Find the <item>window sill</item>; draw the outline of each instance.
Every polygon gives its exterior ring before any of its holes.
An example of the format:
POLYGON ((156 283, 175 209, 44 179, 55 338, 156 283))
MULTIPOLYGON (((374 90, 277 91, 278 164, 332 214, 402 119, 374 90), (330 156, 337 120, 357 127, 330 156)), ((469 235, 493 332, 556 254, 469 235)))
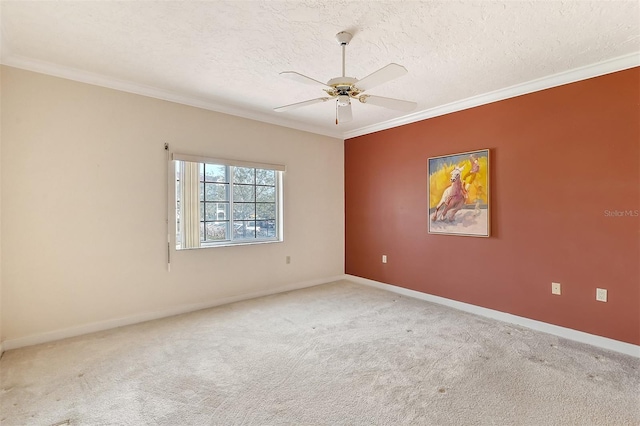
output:
POLYGON ((278 239, 274 240, 257 240, 253 241, 233 242, 209 243, 203 243, 200 247, 186 248, 180 248, 176 246, 176 251, 184 251, 205 249, 209 248, 228 247, 240 246, 255 245, 261 245, 266 244, 279 243, 283 242, 283 239, 278 239))

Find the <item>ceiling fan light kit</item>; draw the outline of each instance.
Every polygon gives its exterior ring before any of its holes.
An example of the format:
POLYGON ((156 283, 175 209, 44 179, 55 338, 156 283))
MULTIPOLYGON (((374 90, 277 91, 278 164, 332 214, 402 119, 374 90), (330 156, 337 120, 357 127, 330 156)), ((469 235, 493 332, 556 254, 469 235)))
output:
POLYGON ((346 106, 350 104, 350 99, 349 95, 338 95, 337 98, 337 102, 339 107, 346 106))
POLYGON ((336 38, 342 49, 342 76, 330 79, 326 84, 297 72, 289 71, 281 72, 280 75, 299 82, 322 87, 329 97, 318 98, 279 107, 273 110, 277 112, 282 112, 334 99, 336 100, 336 124, 352 121, 351 98, 359 100, 362 104, 369 104, 406 112, 409 112, 416 108, 417 104, 410 101, 363 94, 363 92, 407 73, 406 68, 395 63, 391 63, 360 80, 352 77, 347 77, 345 71, 345 49, 352 38, 352 34, 344 31, 337 34, 336 38))

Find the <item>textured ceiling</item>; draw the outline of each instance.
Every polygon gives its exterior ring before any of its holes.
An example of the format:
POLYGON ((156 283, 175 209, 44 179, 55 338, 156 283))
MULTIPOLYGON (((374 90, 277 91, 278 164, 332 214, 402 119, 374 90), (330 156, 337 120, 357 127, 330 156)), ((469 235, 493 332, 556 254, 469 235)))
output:
POLYGON ((1 1, 2 44, 2 63, 103 84, 148 93, 156 89, 159 96, 216 110, 340 137, 407 114, 357 102, 353 106, 354 121, 336 126, 334 103, 321 103, 285 113, 275 113, 272 108, 325 95, 320 88, 297 83, 279 76, 280 71, 296 71, 322 81, 341 75, 341 51, 334 34, 346 29, 355 35, 347 49, 346 74, 360 79, 392 61, 406 66, 409 74, 370 90, 370 94, 417 101, 417 112, 640 51, 640 14, 638 1, 290 1, 153 1, 149 2, 83 1, 1 1))

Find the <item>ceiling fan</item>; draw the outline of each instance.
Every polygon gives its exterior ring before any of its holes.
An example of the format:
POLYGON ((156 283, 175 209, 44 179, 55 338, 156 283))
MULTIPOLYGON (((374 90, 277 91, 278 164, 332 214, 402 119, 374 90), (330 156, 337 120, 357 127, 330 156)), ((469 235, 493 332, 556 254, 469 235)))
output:
POLYGON ((280 75, 299 82, 321 87, 330 96, 317 98, 280 107, 273 109, 277 112, 282 112, 330 100, 336 100, 336 124, 352 121, 351 98, 356 99, 362 103, 375 105, 405 112, 409 112, 416 108, 417 103, 398 99, 369 95, 363 93, 374 87, 406 74, 407 70, 402 66, 395 63, 391 63, 360 80, 345 76, 345 48, 352 39, 352 34, 343 31, 337 34, 336 38, 342 48, 342 76, 334 78, 325 83, 319 81, 296 72, 290 71, 281 72, 280 75))

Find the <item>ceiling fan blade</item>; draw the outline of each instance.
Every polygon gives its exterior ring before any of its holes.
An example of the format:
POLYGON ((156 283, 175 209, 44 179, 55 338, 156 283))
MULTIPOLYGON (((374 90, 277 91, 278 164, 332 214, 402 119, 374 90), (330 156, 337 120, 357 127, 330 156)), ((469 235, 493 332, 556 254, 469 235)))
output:
POLYGON ((336 124, 349 122, 353 120, 351 103, 346 104, 348 105, 341 106, 337 103, 337 113, 336 124))
POLYGON ((304 75, 296 72, 290 71, 280 72, 280 75, 290 79, 301 83, 308 84, 316 86, 330 87, 324 83, 304 75))
POLYGON ((406 68, 398 64, 391 63, 356 82, 355 85, 361 91, 365 91, 391 80, 400 77, 408 72, 406 68))
POLYGON ((414 110, 417 106, 417 102, 408 101, 397 99, 384 97, 368 95, 363 95, 358 98, 362 103, 375 105, 396 110, 407 112, 414 110))
POLYGON ((325 102, 331 99, 330 97, 324 97, 322 98, 318 98, 305 101, 275 108, 274 109, 275 112, 282 112, 290 110, 295 109, 309 105, 315 104, 316 103, 325 102))

